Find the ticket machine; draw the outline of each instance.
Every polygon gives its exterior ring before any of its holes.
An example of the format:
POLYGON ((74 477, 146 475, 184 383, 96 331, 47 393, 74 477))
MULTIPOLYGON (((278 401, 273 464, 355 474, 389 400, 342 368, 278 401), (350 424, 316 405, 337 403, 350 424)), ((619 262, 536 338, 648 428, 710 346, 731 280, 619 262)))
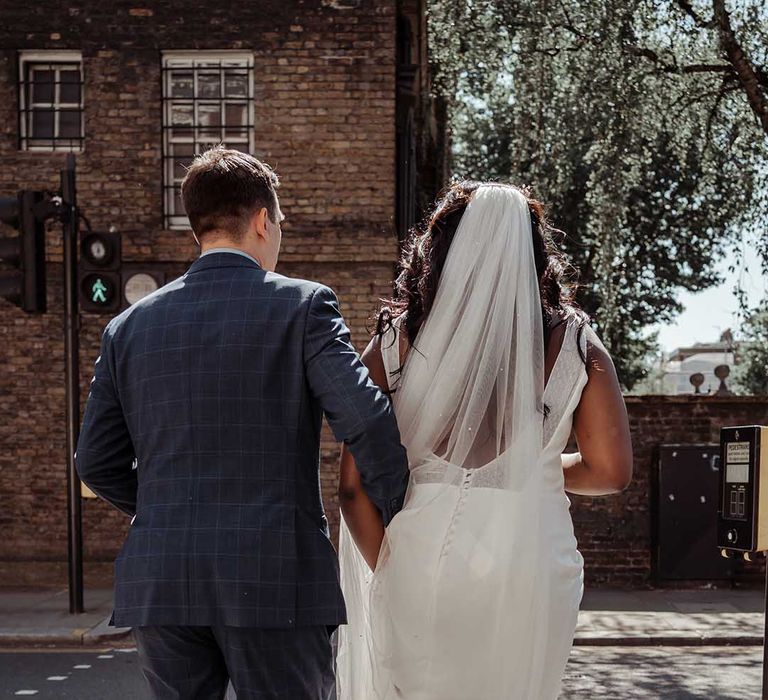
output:
MULTIPOLYGON (((718 545, 723 556, 731 556, 737 552, 747 559, 754 553, 768 551, 768 426, 722 427, 720 436, 721 482, 717 529, 718 545)), ((762 700, 768 700, 768 617, 767 613, 763 649, 763 659, 762 700)), ((766 609, 768 612, 768 572, 766 582, 766 609)))
POLYGON ((754 426, 722 427, 720 437, 721 479, 720 501, 718 511, 717 541, 723 555, 727 556, 732 552, 741 552, 747 559, 750 553, 768 551, 768 426, 754 426))

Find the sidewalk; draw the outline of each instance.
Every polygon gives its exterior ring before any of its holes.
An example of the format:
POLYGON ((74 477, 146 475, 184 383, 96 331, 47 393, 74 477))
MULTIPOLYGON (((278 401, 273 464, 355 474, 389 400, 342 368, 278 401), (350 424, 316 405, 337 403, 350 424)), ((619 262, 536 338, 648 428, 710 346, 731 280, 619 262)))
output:
POLYGON ((51 590, 28 590, 0 589, 0 647, 28 646, 119 646, 127 643, 132 644, 130 629, 109 627, 108 623, 112 610, 112 589, 86 590, 84 598, 86 613, 70 616, 68 592, 51 590))
MULTIPOLYGON (((764 622, 764 595, 762 590, 657 590, 649 591, 587 590, 582 603, 575 641, 575 645, 627 646, 762 645, 764 622)), ((66 591, 37 590, 27 591, 0 589, 0 647, 61 646, 129 646, 133 644, 129 629, 108 627, 107 623, 111 612, 111 589, 87 590, 85 596, 86 613, 72 616, 68 612, 68 596, 66 591)))
POLYGON ((609 590, 586 590, 583 598, 574 644, 580 645, 633 646, 762 645, 765 621, 764 614, 764 592, 760 590, 661 590, 639 591, 609 590))

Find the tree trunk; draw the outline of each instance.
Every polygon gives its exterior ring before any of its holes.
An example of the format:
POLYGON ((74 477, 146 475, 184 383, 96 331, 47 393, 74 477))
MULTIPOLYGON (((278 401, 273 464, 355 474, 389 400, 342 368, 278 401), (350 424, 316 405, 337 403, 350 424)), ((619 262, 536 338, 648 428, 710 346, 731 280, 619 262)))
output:
POLYGON ((746 94, 750 106, 757 117, 766 135, 768 136, 768 99, 764 88, 761 84, 757 71, 744 52, 733 30, 729 16, 725 6, 725 0, 713 0, 714 19, 717 27, 720 46, 734 70, 746 94))

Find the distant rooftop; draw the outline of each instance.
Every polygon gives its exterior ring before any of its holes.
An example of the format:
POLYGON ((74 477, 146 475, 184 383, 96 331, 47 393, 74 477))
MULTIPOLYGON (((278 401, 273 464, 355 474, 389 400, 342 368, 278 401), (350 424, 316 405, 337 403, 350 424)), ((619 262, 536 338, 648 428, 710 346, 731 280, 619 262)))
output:
POLYGON ((719 354, 733 352, 735 343, 730 329, 726 329, 721 335, 719 341, 706 343, 695 343, 690 346, 680 347, 672 351, 669 357, 669 361, 682 361, 694 355, 707 354, 719 354))

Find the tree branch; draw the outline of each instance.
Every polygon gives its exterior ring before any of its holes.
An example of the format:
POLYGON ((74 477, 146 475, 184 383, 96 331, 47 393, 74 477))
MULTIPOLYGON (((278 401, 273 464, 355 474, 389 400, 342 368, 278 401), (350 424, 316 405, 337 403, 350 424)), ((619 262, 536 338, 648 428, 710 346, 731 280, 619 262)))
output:
POLYGON ((625 44, 624 49, 629 53, 633 55, 645 58, 655 63, 663 72, 688 74, 699 73, 732 73, 734 69, 732 65, 728 63, 716 64, 692 64, 679 66, 665 62, 656 52, 647 47, 638 46, 633 44, 625 44))
POLYGON ((580 38, 581 41, 588 41, 589 37, 575 27, 568 11, 566 3, 560 0, 559 4, 566 22, 560 26, 566 29, 580 38))
POLYGON ((706 122, 705 137, 705 142, 707 149, 711 143, 711 132, 721 104, 726 95, 734 89, 734 86, 728 86, 728 79, 724 79, 721 89, 718 93, 706 122))
POLYGON ((729 64, 691 64, 693 65, 681 66, 678 70, 682 73, 686 74, 697 73, 733 73, 733 67, 729 64))
POLYGON ((764 132, 768 137, 768 100, 764 86, 758 76, 756 69, 752 64, 739 43, 731 24, 730 17, 725 6, 725 0, 712 0, 715 20, 717 24, 719 43, 728 60, 731 64, 747 97, 750 107, 755 114, 764 132))
POLYGON ((698 14, 687 0, 676 0, 676 4, 689 16, 693 19, 696 25, 702 28, 712 28, 714 25, 714 20, 706 21, 698 14))
POLYGON ((695 95, 686 95, 682 96, 673 102, 669 107, 670 111, 678 105, 682 103, 682 106, 674 112, 674 117, 675 119, 683 112, 687 111, 694 105, 712 97, 716 97, 718 100, 722 98, 723 94, 728 91, 721 87, 716 90, 710 90, 694 94, 695 95))
POLYGON ((764 91, 768 91, 768 73, 759 66, 755 65, 754 66, 755 73, 764 91))

